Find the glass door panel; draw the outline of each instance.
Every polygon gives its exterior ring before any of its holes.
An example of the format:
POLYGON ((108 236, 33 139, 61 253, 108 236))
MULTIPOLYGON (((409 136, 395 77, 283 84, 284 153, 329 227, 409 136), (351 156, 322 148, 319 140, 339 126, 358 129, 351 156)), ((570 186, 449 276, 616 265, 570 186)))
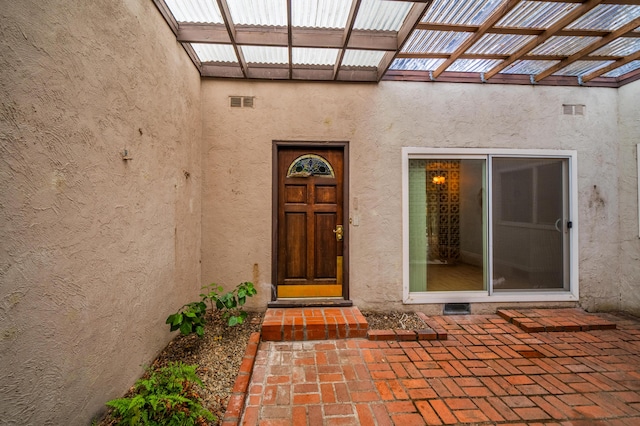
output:
POLYGON ((484 182, 486 173, 485 169, 486 161, 478 159, 411 159, 409 163, 409 249, 410 291, 486 291, 487 287, 485 283, 486 209, 484 182))
POLYGON ((568 159, 532 158, 503 158, 493 157, 492 162, 492 252, 493 256, 492 273, 492 287, 494 292, 509 291, 530 291, 569 290, 568 270, 568 176, 568 159))

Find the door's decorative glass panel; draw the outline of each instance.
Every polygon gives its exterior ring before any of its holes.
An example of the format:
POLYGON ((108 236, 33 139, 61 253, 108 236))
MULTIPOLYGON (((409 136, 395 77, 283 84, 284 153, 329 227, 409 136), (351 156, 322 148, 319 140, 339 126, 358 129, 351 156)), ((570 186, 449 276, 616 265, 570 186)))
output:
POLYGON ((568 206, 566 192, 567 159, 517 158, 494 158, 492 174, 493 232, 493 266, 492 283, 494 292, 508 291, 567 290, 569 285, 566 263, 568 256, 568 206))
POLYGON ((306 154, 295 159, 291 164, 288 169, 286 177, 307 177, 314 176, 335 178, 335 174, 333 169, 327 160, 318 155, 312 154, 306 154))

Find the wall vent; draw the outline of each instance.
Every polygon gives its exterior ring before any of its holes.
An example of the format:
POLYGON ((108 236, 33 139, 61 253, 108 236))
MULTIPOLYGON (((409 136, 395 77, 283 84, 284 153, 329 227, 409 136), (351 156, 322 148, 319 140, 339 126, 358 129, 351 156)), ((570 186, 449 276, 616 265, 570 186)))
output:
POLYGON ((582 116, 585 115, 586 110, 586 106, 581 104, 563 104, 563 114, 566 115, 578 115, 582 116))
POLYGON ((230 96, 229 99, 229 103, 230 107, 235 108, 253 108, 254 106, 254 97, 240 96, 230 96))

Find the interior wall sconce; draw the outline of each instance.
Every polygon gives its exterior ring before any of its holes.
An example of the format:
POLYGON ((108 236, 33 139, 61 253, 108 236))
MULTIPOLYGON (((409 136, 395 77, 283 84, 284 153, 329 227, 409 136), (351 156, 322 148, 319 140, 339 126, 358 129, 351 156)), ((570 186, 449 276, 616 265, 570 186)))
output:
POLYGON ((440 185, 444 183, 445 181, 445 177, 443 176, 434 176, 432 180, 433 183, 437 185, 440 185))

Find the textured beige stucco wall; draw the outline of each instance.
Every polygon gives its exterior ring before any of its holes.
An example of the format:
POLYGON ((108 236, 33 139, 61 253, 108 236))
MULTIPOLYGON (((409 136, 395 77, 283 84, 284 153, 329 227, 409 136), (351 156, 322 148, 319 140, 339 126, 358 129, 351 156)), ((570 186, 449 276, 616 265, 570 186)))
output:
POLYGON ((272 140, 347 140, 350 145, 350 215, 359 217, 359 226, 349 226, 351 299, 361 308, 418 308, 402 306, 402 245, 401 146, 568 149, 578 151, 579 171, 580 291, 583 305, 589 309, 617 309, 619 305, 618 247, 617 158, 618 130, 617 89, 385 82, 378 85, 350 84, 227 82, 207 80, 202 85, 203 115, 203 281, 234 282, 252 277, 255 267, 260 294, 251 304, 262 308, 269 299, 271 278, 272 140), (230 109, 227 98, 232 95, 255 96, 255 109, 230 109), (562 115, 562 103, 586 105, 586 116, 562 115))
POLYGON ((620 205, 620 292, 621 308, 636 315, 640 315, 640 242, 638 226, 638 156, 636 145, 640 143, 640 80, 619 88, 619 109, 620 131, 619 167, 620 205))
POLYGON ((142 365, 150 362, 172 337, 163 321, 167 315, 198 295, 200 284, 200 202, 201 176, 200 77, 151 1, 128 0, 116 1, 28 0, 2 3, 0 10, 0 318, 0 424, 39 425, 83 425, 102 410, 107 399, 121 396, 142 372, 142 365), (134 160, 123 162, 120 154, 126 147, 134 160))

